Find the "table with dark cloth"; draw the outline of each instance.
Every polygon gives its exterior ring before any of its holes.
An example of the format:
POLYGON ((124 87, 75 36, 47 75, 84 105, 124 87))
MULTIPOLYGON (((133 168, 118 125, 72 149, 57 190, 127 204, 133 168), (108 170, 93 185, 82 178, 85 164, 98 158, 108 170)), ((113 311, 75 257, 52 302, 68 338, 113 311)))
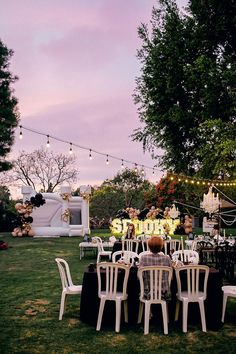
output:
MULTIPOLYGON (((205 301, 206 325, 208 330, 217 330, 222 326, 221 317, 223 293, 221 289, 222 285, 222 278, 218 270, 210 267, 207 290, 207 298, 205 301)), ((96 326, 100 300, 98 297, 98 287, 97 274, 96 269, 92 271, 85 271, 83 279, 83 286, 81 295, 80 312, 80 320, 90 325, 96 326)), ((128 282, 127 292, 128 294, 128 316, 129 324, 136 324, 138 319, 139 299, 139 281, 137 277, 137 267, 131 267, 128 282)), ((107 301, 105 307, 102 321, 102 325, 106 325, 115 326, 115 301, 107 301)), ((199 307, 198 304, 190 303, 189 305, 188 324, 201 324, 199 307)), ((169 313, 170 321, 174 320, 177 286, 175 276, 173 276, 171 287, 172 300, 169 304, 169 313)), ((155 305, 154 314, 158 312, 158 317, 162 320, 161 310, 159 305, 155 305)), ((180 314, 180 321, 182 321, 182 311, 180 314)), ((122 312, 122 322, 123 320, 123 310, 122 312)))

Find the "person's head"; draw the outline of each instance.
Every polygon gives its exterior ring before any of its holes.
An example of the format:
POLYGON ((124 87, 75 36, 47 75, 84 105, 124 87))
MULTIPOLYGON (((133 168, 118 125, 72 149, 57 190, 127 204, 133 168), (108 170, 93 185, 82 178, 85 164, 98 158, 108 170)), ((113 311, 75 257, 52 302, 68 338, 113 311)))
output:
POLYGON ((155 254, 161 251, 163 247, 164 242, 162 238, 163 237, 154 236, 149 239, 148 244, 150 251, 155 254))
POLYGON ((133 233, 135 233, 135 227, 133 223, 129 223, 128 226, 128 228, 127 229, 131 231, 133 233))

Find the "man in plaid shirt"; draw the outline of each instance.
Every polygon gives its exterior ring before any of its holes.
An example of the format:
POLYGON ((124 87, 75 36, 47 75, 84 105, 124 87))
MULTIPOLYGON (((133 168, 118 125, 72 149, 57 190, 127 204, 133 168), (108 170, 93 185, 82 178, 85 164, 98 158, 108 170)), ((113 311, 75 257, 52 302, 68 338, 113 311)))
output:
MULTIPOLYGON (((161 251, 163 249, 163 245, 164 243, 162 238, 160 237, 154 236, 149 239, 148 244, 151 253, 145 254, 140 258, 139 265, 140 268, 146 266, 166 266, 171 267, 171 260, 169 256, 164 255, 161 251)), ((167 272, 163 272, 162 283, 162 296, 164 300, 169 300, 170 298, 170 288, 168 280, 168 274, 167 272)), ((149 287, 150 277, 148 272, 144 272, 144 286, 146 298, 149 299, 150 297, 150 291, 149 287)))

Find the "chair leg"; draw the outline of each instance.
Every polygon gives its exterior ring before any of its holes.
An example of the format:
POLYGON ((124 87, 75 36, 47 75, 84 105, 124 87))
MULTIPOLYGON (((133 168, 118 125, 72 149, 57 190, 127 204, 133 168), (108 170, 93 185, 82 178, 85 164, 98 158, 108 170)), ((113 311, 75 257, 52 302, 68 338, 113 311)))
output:
POLYGON ((177 298, 176 306, 175 315, 175 321, 177 321, 179 317, 179 310, 180 306, 180 302, 177 298))
POLYGON ((226 307, 228 295, 226 294, 224 294, 223 299, 222 315, 222 317, 221 321, 224 322, 226 307))
POLYGON ((121 302, 120 300, 116 300, 116 315, 115 330, 117 333, 120 332, 120 326, 121 310, 121 302))
POLYGON ((202 327, 202 331, 205 332, 206 332, 206 322, 205 313, 204 302, 200 300, 199 303, 201 317, 202 327))
POLYGON ((124 311, 125 323, 128 323, 128 303, 126 299, 124 302, 124 311))
POLYGON ((143 311, 143 302, 140 302, 139 305, 138 322, 138 324, 141 323, 143 311))
POLYGON ((99 312, 98 317, 96 330, 99 331, 100 331, 102 319, 104 309, 105 303, 106 300, 103 298, 101 298, 100 301, 99 312))
POLYGON ((145 305, 145 311, 144 326, 144 335, 148 334, 149 332, 149 323, 150 317, 149 319, 150 315, 150 304, 146 302, 145 305))
POLYGON ((59 320, 62 320, 63 315, 65 308, 65 303, 66 293, 62 291, 61 298, 60 309, 59 316, 59 320))
POLYGON ((167 324, 168 319, 167 316, 168 318, 167 313, 167 306, 166 302, 162 302, 164 303, 161 303, 162 309, 163 324, 164 330, 164 334, 168 334, 168 322, 167 324))
POLYGON ((186 333, 187 331, 187 326, 188 310, 188 303, 187 301, 183 301, 183 332, 186 333))
POLYGON ((97 258, 97 263, 99 263, 100 259, 100 255, 98 251, 97 258))

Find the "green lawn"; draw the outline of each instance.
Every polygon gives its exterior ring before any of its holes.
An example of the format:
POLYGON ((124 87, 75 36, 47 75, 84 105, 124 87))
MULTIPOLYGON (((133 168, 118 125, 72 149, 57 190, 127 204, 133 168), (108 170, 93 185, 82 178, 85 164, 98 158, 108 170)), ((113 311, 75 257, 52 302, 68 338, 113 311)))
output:
MULTIPOLYGON (((11 248, 0 251, 1 286, 0 297, 0 354, 20 353, 62 354, 93 353, 159 353, 234 353, 236 342, 236 300, 232 299, 228 303, 224 327, 218 332, 210 331, 206 333, 200 332, 200 324, 196 327, 189 327, 188 334, 183 334, 179 326, 169 325, 169 335, 164 335, 161 327, 150 325, 150 335, 144 336, 142 327, 121 325, 121 333, 117 334, 111 328, 102 328, 101 332, 96 332, 95 328, 80 322, 79 309, 80 296, 68 296, 67 308, 62 321, 58 321, 61 286, 58 270, 54 258, 61 257, 67 260, 70 266, 74 283, 82 283, 83 273, 88 264, 95 261, 94 254, 87 254, 83 260, 79 261, 79 243, 83 239, 78 237, 67 237, 46 239, 32 238, 14 238, 9 234, 0 234, 0 240, 6 240, 11 248)), ((109 236, 106 230, 98 233, 103 236, 109 236)))

